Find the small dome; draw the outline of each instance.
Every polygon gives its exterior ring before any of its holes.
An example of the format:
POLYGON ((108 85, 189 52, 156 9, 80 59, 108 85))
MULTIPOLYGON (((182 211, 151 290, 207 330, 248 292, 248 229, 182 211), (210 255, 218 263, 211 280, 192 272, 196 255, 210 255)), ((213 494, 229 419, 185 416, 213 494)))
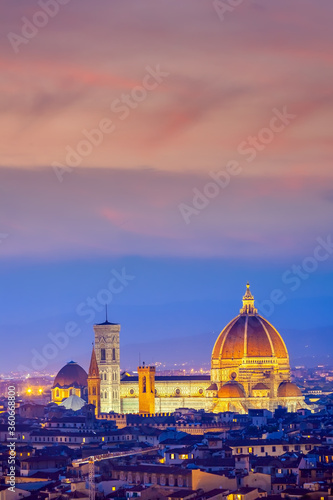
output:
POLYGON ((67 398, 59 405, 71 410, 76 411, 80 410, 81 408, 87 404, 83 399, 76 395, 72 395, 67 398))
POLYGON ((265 384, 261 383, 257 383, 253 388, 252 390, 269 390, 269 389, 265 384))
POLYGON ((218 397, 221 398, 243 398, 245 397, 245 393, 244 389, 242 385, 235 381, 229 381, 220 388, 218 392, 218 397))
POLYGON ((280 397, 301 397, 302 395, 301 391, 294 383, 287 381, 285 381, 280 384, 278 388, 277 396, 280 397))
POLYGON ((57 374, 54 381, 53 388, 57 387, 61 387, 66 388, 73 386, 80 387, 87 387, 87 378, 88 376, 86 372, 78 363, 71 361, 64 366, 57 374))

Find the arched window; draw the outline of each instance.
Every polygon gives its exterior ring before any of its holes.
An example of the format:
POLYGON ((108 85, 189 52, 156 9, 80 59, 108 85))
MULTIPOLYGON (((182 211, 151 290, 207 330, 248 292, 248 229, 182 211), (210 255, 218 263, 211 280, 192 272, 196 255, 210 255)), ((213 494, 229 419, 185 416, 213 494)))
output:
POLYGON ((105 392, 104 397, 105 395, 105 399, 107 399, 107 392, 105 392))
POLYGON ((146 393, 146 376, 144 376, 142 380, 142 392, 145 393, 146 393))
POLYGON ((104 380, 107 380, 107 373, 104 373, 104 380))
POLYGON ((92 390, 93 388, 93 395, 96 395, 96 386, 93 386, 92 390))
POLYGON ((116 350, 114 347, 112 350, 112 360, 115 361, 116 359, 116 350))
POLYGON ((56 389, 56 397, 58 398, 60 395, 59 389, 56 389))

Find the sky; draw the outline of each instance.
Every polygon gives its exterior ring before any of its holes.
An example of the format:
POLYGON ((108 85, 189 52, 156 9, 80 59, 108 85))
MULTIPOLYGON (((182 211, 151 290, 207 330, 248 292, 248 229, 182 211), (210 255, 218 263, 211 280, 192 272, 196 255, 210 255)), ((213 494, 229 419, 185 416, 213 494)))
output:
POLYGON ((332 87, 333 67, 331 18, 333 13, 332 1, 286 0, 273 1, 189 0, 100 1, 94 5, 88 0, 52 0, 1 2, 0 77, 1 100, 0 140, 0 329, 2 341, 0 373, 19 370, 54 372, 72 358, 88 368, 94 322, 104 321, 104 307, 107 302, 110 320, 121 323, 121 367, 135 369, 139 358, 168 365, 208 366, 214 339, 228 321, 237 315, 248 279, 260 310, 282 333, 294 363, 328 362, 332 351, 333 255, 332 87), (76 335, 65 334, 68 323, 76 323, 76 335))

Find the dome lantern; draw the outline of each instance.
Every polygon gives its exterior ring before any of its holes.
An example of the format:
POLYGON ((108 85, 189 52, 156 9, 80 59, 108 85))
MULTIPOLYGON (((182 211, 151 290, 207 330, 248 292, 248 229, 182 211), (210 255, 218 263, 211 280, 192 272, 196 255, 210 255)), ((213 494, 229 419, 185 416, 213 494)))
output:
POLYGON ((254 298, 250 290, 250 286, 249 282, 247 282, 245 295, 243 297, 243 306, 240 310, 240 314, 252 315, 256 315, 258 311, 257 310, 254 306, 254 298))

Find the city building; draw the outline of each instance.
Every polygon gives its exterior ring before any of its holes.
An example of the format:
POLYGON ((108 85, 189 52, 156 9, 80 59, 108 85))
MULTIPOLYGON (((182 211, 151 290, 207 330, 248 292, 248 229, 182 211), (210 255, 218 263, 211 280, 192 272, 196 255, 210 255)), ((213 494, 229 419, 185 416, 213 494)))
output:
POLYGON ((88 377, 85 371, 75 363, 71 362, 61 369, 55 380, 52 395, 53 401, 60 403, 63 397, 75 394, 81 397, 86 397, 88 384, 91 392, 89 400, 96 408, 96 413, 108 413, 112 411, 118 413, 136 413, 145 414, 172 412, 178 408, 190 408, 218 413, 228 411, 247 413, 249 409, 266 409, 272 411, 279 406, 286 407, 290 412, 306 407, 302 393, 290 379, 290 368, 288 351, 280 334, 268 320, 259 315, 254 303, 254 298, 247 283, 242 307, 238 315, 227 324, 218 337, 212 350, 211 375, 171 376, 162 376, 155 372, 155 367, 140 366, 136 375, 120 372, 120 354, 119 343, 120 325, 108 321, 94 326, 95 343, 88 377))

